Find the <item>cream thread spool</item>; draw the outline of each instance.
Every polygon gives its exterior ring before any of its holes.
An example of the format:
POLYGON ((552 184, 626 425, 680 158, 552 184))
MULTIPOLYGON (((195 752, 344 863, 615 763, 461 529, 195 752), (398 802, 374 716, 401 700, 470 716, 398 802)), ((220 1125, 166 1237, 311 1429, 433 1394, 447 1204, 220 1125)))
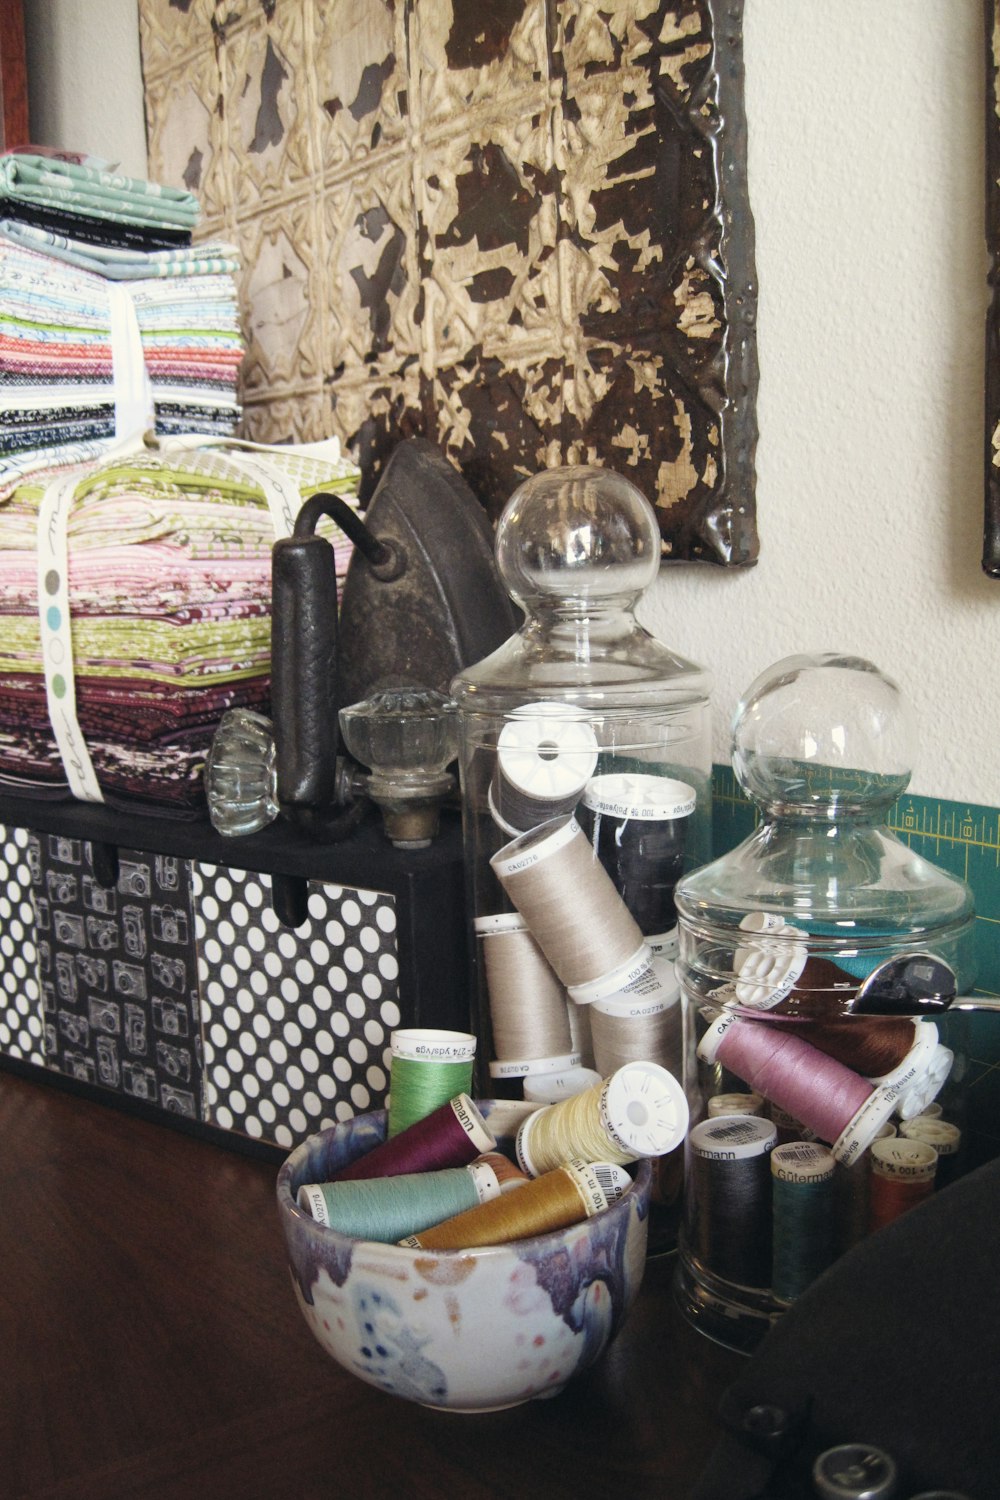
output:
POLYGON ((734 1115, 761 1116, 764 1111, 764 1102, 761 1095, 754 1093, 744 1093, 735 1091, 714 1095, 709 1098, 706 1105, 707 1117, 711 1119, 734 1115))
POLYGON ((639 928, 603 867, 597 862, 577 821, 571 816, 556 819, 513 840, 491 858, 490 863, 506 893, 525 920, 544 955, 575 1001, 574 987, 607 981, 615 989, 619 972, 625 977, 635 966, 648 964, 649 952, 639 928))
POLYGON ((542 1108, 525 1119, 514 1141, 519 1164, 534 1177, 577 1155, 590 1160, 604 1159, 621 1165, 640 1159, 660 1156, 676 1148, 685 1138, 689 1117, 687 1100, 681 1085, 666 1069, 652 1062, 632 1062, 592 1088, 566 1100, 542 1108))
POLYGON ((576 808, 581 792, 596 768, 598 754, 597 737, 585 714, 571 705, 544 700, 514 709, 498 736, 496 769, 488 794, 489 808, 496 824, 513 836, 576 808))
POLYGON ((574 1053, 565 991, 518 913, 506 913, 476 918, 474 926, 480 940, 488 995, 496 1064, 508 1064, 504 1067, 489 1064, 492 1077, 515 1077, 539 1071, 550 1072, 573 1065, 574 1053))

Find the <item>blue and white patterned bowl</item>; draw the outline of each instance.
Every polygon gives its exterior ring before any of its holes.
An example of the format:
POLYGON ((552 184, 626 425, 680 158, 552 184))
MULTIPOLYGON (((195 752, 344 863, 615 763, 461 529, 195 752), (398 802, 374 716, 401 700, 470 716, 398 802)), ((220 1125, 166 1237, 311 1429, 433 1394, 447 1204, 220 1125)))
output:
MULTIPOLYGON (((572 1377, 591 1366, 620 1328, 640 1286, 645 1264, 651 1172, 648 1162, 640 1163, 631 1189, 605 1212, 570 1228, 495 1247, 430 1252, 354 1239, 315 1221, 295 1204, 299 1186, 324 1179, 385 1138, 386 1111, 364 1114, 310 1137, 291 1153, 278 1173, 278 1209, 287 1245, 294 1291, 305 1320, 322 1347, 346 1370, 382 1390, 431 1407, 464 1412, 493 1410, 558 1393, 572 1377)), ((493 1101, 484 1101, 479 1108, 489 1118, 493 1101)))

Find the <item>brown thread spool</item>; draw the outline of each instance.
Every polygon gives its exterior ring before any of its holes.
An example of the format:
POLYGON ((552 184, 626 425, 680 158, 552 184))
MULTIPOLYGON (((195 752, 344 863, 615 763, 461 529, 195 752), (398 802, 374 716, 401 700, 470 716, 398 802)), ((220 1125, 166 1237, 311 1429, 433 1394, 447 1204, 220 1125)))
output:
POLYGON ((608 1199, 590 1166, 581 1160, 575 1159, 528 1182, 515 1193, 504 1195, 457 1215, 441 1224, 400 1241, 404 1246, 428 1250, 459 1250, 506 1243, 565 1228, 582 1221, 607 1207, 608 1199))
POLYGON ((932 1194, 937 1166, 937 1154, 933 1147, 924 1142, 895 1137, 875 1141, 871 1147, 871 1174, 869 1188, 868 1231, 872 1232, 889 1224, 932 1194))
MULTIPOLYGON (((838 1256, 865 1237, 868 1231, 871 1163, 871 1152, 869 1147, 850 1167, 838 1162, 834 1174, 834 1248, 838 1256)), ((877 1139, 888 1139, 898 1134, 893 1121, 887 1121, 880 1129, 877 1139)))
POLYGON ((509 1192, 532 1180, 513 1162, 499 1151, 485 1153, 476 1159, 472 1166, 483 1164, 491 1169, 496 1177, 501 1195, 509 1192))
POLYGON ((474 925, 481 941, 496 1059, 548 1059, 572 1054, 573 1050, 566 992, 527 928, 524 918, 516 912, 477 918, 474 925))
POLYGON ((904 1060, 915 1041, 914 1021, 906 1019, 859 1017, 826 1022, 776 1023, 779 1029, 801 1036, 822 1052, 865 1077, 876 1078, 886 1076, 904 1060))
POLYGON ((490 859, 491 866, 558 977, 568 988, 594 983, 631 964, 646 951, 641 930, 626 907, 609 876, 597 860, 575 818, 558 818, 513 840, 490 859))

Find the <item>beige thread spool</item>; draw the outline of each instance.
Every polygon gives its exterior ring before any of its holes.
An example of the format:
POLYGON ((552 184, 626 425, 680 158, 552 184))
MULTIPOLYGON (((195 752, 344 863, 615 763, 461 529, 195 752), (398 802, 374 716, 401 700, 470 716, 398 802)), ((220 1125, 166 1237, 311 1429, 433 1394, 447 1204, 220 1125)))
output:
POLYGON ((573 1064, 567 1060, 574 1055, 566 994, 519 913, 506 913, 476 918, 474 925, 481 942, 496 1061, 545 1062, 545 1068, 524 1067, 511 1074, 498 1072, 490 1065, 491 1076, 520 1076, 533 1071, 551 1072, 573 1064))
POLYGON ((680 993, 672 965, 655 960, 629 990, 594 1002, 586 1008, 589 1015, 596 1068, 605 1078, 629 1061, 647 1060, 658 1063, 677 1077, 681 1076, 683 1059, 683 1026, 680 993))
POLYGON ((596 859, 577 821, 570 815, 542 825, 512 841, 491 858, 490 864, 516 909, 520 912, 551 967, 573 996, 573 986, 594 985, 607 980, 613 990, 618 970, 627 971, 650 958, 640 928, 624 904, 611 878, 596 859))

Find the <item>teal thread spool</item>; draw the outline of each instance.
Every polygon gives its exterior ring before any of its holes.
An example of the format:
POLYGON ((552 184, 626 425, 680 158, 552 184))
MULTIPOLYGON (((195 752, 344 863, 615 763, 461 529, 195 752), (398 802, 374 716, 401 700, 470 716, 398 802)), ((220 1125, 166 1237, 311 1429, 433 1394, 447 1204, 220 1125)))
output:
POLYGON ((834 1254, 833 1182, 836 1163, 832 1151, 818 1144, 801 1141, 777 1146, 771 1154, 773 1222, 773 1262, 772 1291, 775 1299, 791 1303, 832 1262, 834 1254))
POLYGON ((454 1031, 420 1028, 407 1028, 394 1031, 391 1035, 390 1093, 388 1111, 387 1134, 390 1138, 427 1116, 458 1094, 471 1093, 476 1040, 473 1034, 454 1031))
POLYGON ((479 1160, 467 1166, 381 1178, 303 1185, 298 1192, 298 1205, 320 1223, 351 1237, 384 1243, 395 1243, 401 1238, 419 1232, 500 1195, 501 1187, 498 1175, 490 1164, 479 1160))

